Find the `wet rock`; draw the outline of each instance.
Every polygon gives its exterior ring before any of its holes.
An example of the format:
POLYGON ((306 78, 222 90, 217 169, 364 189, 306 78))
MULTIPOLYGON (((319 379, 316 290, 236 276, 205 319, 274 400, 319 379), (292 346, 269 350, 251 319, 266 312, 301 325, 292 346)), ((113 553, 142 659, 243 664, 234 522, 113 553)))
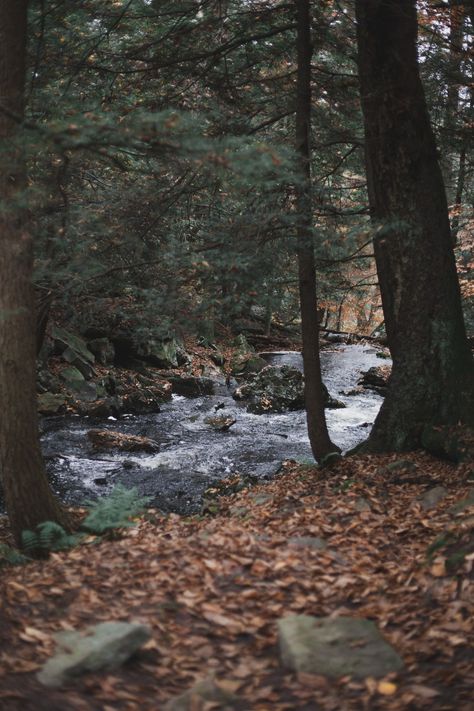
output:
POLYGON ((153 440, 145 436, 128 435, 118 432, 110 430, 100 430, 94 429, 87 432, 87 436, 95 449, 118 449, 122 451, 135 452, 142 451, 150 453, 154 453, 159 451, 159 445, 153 440))
POLYGON ((113 344, 106 336, 101 338, 96 338, 89 341, 87 345, 91 353, 93 353, 97 362, 102 365, 105 365, 113 363, 115 358, 115 349, 113 344))
POLYGON ((291 366, 276 367, 272 366, 267 366, 254 377, 251 381, 237 388, 233 394, 235 400, 250 400, 247 411, 257 414, 269 412, 282 412, 286 410, 302 409, 304 405, 304 396, 303 375, 298 369, 291 366))
POLYGON ((112 416, 117 417, 124 412, 123 400, 118 397, 114 397, 110 398, 106 398, 98 399, 92 402, 82 402, 78 404, 78 411, 81 415, 100 419, 112 416))
MULTIPOLYGON (((250 400, 246 410, 255 414, 263 414, 271 412, 282 412, 286 410, 296 410, 304 408, 304 380, 302 372, 293 366, 266 366, 246 383, 236 388, 232 397, 237 400, 250 400)), ((346 408, 345 404, 337 400, 330 395, 324 383, 325 407, 332 408, 346 408)))
POLYGON ((365 388, 373 390, 382 395, 386 394, 388 382, 391 372, 391 366, 387 365, 385 366, 374 366, 364 373, 358 382, 365 388))
POLYGON ((233 416, 212 416, 204 419, 205 423, 210 425, 213 429, 217 431, 224 432, 228 431, 237 421, 233 416))
POLYGON ((283 664, 294 671, 337 678, 348 675, 360 679, 368 677, 381 677, 403 669, 403 662, 397 653, 382 636, 373 622, 365 619, 345 617, 327 617, 319 618, 306 615, 291 615, 278 621, 278 633, 281 659, 283 664))
POLYGON ((51 416, 64 413, 67 405, 67 400, 65 396, 61 394, 57 394, 49 392, 38 394, 37 403, 38 410, 42 415, 51 416))
POLYGON ((226 688, 225 682, 221 682, 222 686, 211 676, 195 684, 188 690, 182 694, 168 701, 164 708, 167 711, 203 711, 207 708, 221 709, 223 711, 241 708, 241 702, 233 693, 226 688))
POLYGON ((420 503, 423 510, 428 510, 435 507, 447 496, 448 492, 446 488, 442 486, 437 486, 430 489, 423 493, 418 499, 420 503))
POLYGON ((182 376, 171 376, 169 379, 172 385, 172 391, 177 394, 189 397, 199 397, 203 395, 212 395, 214 392, 214 382, 209 378, 200 377, 189 375, 184 375, 182 376))
POLYGON ((131 391, 123 396, 123 411, 124 411, 130 414, 135 414, 139 415, 143 414, 147 414, 160 411, 160 400, 156 398, 150 390, 146 389, 141 389, 143 390, 131 391))
POLYGON ((73 680, 84 673, 117 669, 151 638, 151 629, 143 624, 120 622, 104 622, 80 632, 76 631, 59 632, 54 636, 59 648, 55 656, 48 660, 41 671, 37 675, 38 680, 44 685, 50 687, 60 686, 73 680))

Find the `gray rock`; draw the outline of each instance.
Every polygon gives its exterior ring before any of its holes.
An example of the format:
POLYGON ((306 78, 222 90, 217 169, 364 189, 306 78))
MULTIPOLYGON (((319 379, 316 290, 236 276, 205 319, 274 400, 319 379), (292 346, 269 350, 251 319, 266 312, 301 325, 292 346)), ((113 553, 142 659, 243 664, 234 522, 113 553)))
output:
POLYGON ((38 395, 37 402, 38 411, 45 416, 52 416, 64 412, 67 404, 67 400, 64 395, 47 392, 38 395))
MULTIPOLYGON (((270 366, 266 365, 246 383, 238 387, 233 394, 235 400, 249 400, 247 410, 254 414, 262 414, 272 412, 282 412, 286 410, 296 410, 304 408, 304 380, 302 372, 297 368, 290 366, 270 366)), ((346 407, 346 405, 332 397, 327 390, 326 386, 323 384, 325 407, 337 408, 346 407)))
POLYGON ((290 366, 277 367, 273 366, 266 366, 248 383, 236 389, 233 395, 234 399, 249 400, 248 411, 258 415, 268 412, 281 412, 287 409, 294 410, 304 408, 304 394, 303 375, 298 369, 290 366))
POLYGON ((426 491, 420 496, 418 497, 418 501, 419 501, 423 510, 427 510, 433 508, 438 505, 439 502, 447 496, 448 492, 446 488, 442 486, 437 486, 426 491))
POLYGON ((458 501, 450 507, 449 512, 453 514, 457 514, 462 512, 471 506, 474 506, 474 487, 470 489, 466 497, 458 501))
POLYGON ((214 383, 211 379, 189 375, 190 376, 172 376, 168 378, 172 385, 173 393, 189 397, 199 397, 203 395, 209 395, 214 393, 214 383))
POLYGON ((199 711, 205 708, 209 703, 214 709, 216 704, 221 711, 228 710, 240 707, 238 697, 222 688, 211 676, 195 684, 188 690, 182 694, 168 701, 164 708, 165 711, 199 711))
POLYGON ((295 671, 337 678, 348 675, 358 678, 380 677, 403 668, 403 662, 395 650, 384 639, 373 622, 365 619, 345 617, 319 618, 306 615, 291 615, 278 621, 278 633, 281 658, 283 665, 295 671))
POLYGON ((49 659, 37 675, 38 680, 45 686, 54 687, 60 686, 85 673, 103 670, 111 670, 120 666, 138 650, 151 636, 151 630, 147 626, 136 623, 114 622, 104 622, 89 628, 82 632, 60 632, 54 636, 59 648, 55 656, 49 659))
POLYGON ((93 364, 95 360, 93 353, 88 349, 85 341, 77 335, 73 334, 66 330, 53 325, 52 332, 52 337, 56 351, 63 355, 67 351, 69 352, 67 360, 72 363, 75 357, 90 364, 93 364))
POLYGON ((115 349, 113 344, 106 336, 101 338, 96 338, 88 342, 88 348, 94 355, 97 362, 103 365, 113 363, 115 358, 115 349))
POLYGON ((323 550, 327 549, 327 543, 324 539, 320 537, 306 536, 293 536, 288 539, 288 544, 296 547, 300 547, 313 549, 318 550, 323 550))
POLYGON ((389 463, 388 465, 381 467, 377 470, 377 474, 379 474, 388 477, 392 477, 397 476, 400 474, 413 474, 418 471, 418 466, 413 462, 409 460, 402 459, 389 463))
POLYGON ((175 339, 170 339, 159 342, 154 340, 148 341, 137 346, 137 355, 156 367, 163 368, 175 368, 179 366, 178 353, 180 345, 175 339))

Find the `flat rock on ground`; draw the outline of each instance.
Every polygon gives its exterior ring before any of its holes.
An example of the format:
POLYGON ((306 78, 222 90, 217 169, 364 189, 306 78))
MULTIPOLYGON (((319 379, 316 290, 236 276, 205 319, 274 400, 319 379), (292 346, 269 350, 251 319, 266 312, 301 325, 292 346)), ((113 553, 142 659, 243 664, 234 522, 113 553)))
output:
POLYGON ((346 617, 329 617, 321 618, 305 615, 293 615, 282 618, 278 623, 280 653, 283 664, 294 671, 337 678, 347 675, 362 679, 366 677, 382 677, 392 672, 400 671, 403 667, 403 662, 395 650, 386 642, 373 622, 365 619, 346 617))

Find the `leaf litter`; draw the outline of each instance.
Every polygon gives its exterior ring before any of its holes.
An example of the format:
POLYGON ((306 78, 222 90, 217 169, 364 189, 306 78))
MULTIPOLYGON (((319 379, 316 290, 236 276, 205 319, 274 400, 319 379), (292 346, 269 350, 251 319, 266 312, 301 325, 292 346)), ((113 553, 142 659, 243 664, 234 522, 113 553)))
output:
MULTIPOLYGON (((453 505, 468 494, 471 465, 452 465, 422 454, 405 455, 421 475, 411 481, 388 477, 383 467, 397 459, 396 455, 366 455, 344 459, 331 470, 288 462, 277 479, 218 499, 215 515, 188 518, 151 511, 132 529, 124 529, 120 537, 54 554, 46 561, 4 569, 1 582, 0 641, 0 709, 64 711, 88 709, 158 710, 198 681, 210 677, 239 700, 231 708, 257 711, 276 710, 326 711, 428 709, 469 711, 474 687, 472 549, 474 522, 472 507, 453 514, 453 505), (347 615, 372 619, 404 660, 405 670, 382 679, 354 680, 347 676, 335 681, 316 674, 292 673, 280 666, 276 635, 277 618, 294 613, 322 616, 347 615), (89 674, 66 687, 52 690, 41 687, 34 673, 54 652, 53 633, 63 630, 81 628, 107 620, 140 621, 153 627, 153 638, 136 657, 113 673, 89 674), (418 497, 435 484, 442 484, 449 492, 435 507, 424 511, 418 497), (310 546, 312 537, 328 545, 310 546)), ((201 702, 192 695, 191 709, 226 708, 214 702, 201 702)))

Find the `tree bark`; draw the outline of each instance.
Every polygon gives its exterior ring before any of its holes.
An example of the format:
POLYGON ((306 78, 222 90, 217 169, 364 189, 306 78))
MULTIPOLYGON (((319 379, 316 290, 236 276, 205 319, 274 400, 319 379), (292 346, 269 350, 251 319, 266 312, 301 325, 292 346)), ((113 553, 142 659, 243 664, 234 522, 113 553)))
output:
POLYGON ((372 451, 394 450, 401 451, 419 447, 424 426, 473 421, 474 367, 463 320, 459 287, 451 239, 447 202, 434 139, 418 69, 417 46, 417 17, 415 0, 356 0, 359 73, 366 142, 366 165, 370 206, 375 229, 374 247, 388 339, 393 359, 393 368, 387 396, 377 418, 365 449, 372 451))
POLYGON ((67 525, 67 517, 50 491, 40 451, 37 421, 36 388, 36 329, 34 293, 32 283, 33 251, 32 237, 28 230, 26 210, 24 206, 26 182, 24 161, 18 138, 23 112, 23 104, 28 0, 0 0, 0 199, 2 203, 0 214, 0 401, 2 409, 0 420, 0 476, 10 523, 16 542, 21 545, 21 530, 35 528, 38 523, 48 520, 67 525))
POLYGON ((297 248, 301 313, 302 350, 305 384, 305 400, 309 438, 314 458, 319 461, 332 452, 340 451, 331 441, 328 433, 324 408, 324 392, 322 383, 320 363, 316 276, 312 231, 311 177, 310 158, 311 98, 311 61, 312 51, 310 29, 310 0, 296 0, 297 14, 297 56, 298 64, 296 118, 296 145, 300 158, 300 179, 296 191, 296 204, 298 216, 297 233, 297 248))

